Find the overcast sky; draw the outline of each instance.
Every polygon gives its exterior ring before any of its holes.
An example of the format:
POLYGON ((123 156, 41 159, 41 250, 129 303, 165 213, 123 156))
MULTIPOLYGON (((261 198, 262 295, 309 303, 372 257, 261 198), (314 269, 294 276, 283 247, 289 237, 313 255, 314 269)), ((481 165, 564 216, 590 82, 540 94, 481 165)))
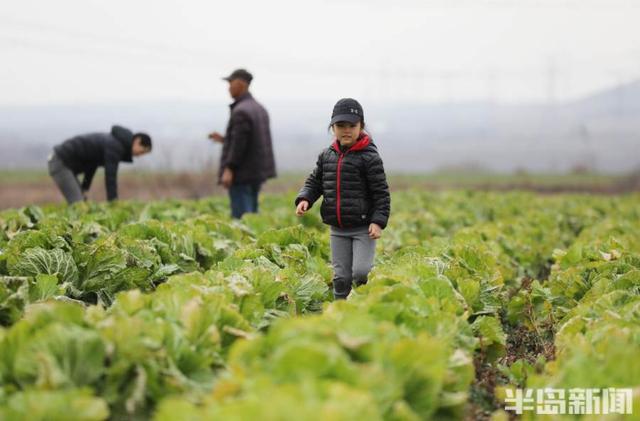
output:
POLYGON ((0 105, 118 102, 122 101, 185 100, 228 101, 225 85, 219 78, 237 67, 246 67, 256 75, 253 90, 264 101, 291 100, 323 100, 352 96, 370 101, 460 101, 488 99, 513 102, 572 99, 640 77, 640 0, 513 0, 509 1, 459 0, 274 0, 264 1, 161 0, 147 1, 122 0, 24 0, 5 2, 0 7, 0 105))

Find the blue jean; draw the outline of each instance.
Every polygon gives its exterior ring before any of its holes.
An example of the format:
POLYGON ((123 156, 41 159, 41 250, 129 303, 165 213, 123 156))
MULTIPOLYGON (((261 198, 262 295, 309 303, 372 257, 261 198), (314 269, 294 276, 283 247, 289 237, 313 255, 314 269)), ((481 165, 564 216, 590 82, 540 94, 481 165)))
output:
POLYGON ((231 205, 231 210, 232 218, 239 219, 246 213, 258 213, 258 195, 262 184, 258 183, 256 184, 234 184, 229 189, 229 194, 231 205))

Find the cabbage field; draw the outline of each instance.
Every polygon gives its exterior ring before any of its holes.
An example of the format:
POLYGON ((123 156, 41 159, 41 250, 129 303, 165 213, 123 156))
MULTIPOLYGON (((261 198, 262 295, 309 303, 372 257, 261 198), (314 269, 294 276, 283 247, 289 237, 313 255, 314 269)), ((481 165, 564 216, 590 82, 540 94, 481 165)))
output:
MULTIPOLYGON (((315 210, 301 218, 295 217, 292 194, 264 196, 260 215, 246 215, 241 222, 229 220, 227 198, 201 200, 32 207, 0 211, 0 420, 379 420, 441 420, 510 419, 503 399, 516 388, 631 388, 635 414, 584 417, 565 415, 545 419, 640 419, 640 196, 540 195, 519 192, 499 193, 466 191, 436 192, 407 191, 393 193, 391 222, 378 243, 378 256, 368 284, 355 289, 346 301, 332 301, 329 235, 315 210)), ((527 412, 525 420, 542 416, 527 412)))

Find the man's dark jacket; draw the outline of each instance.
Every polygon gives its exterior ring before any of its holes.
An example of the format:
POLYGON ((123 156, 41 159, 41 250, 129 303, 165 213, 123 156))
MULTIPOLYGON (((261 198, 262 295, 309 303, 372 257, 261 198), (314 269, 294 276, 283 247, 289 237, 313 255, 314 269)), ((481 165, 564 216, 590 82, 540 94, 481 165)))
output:
POLYGON ((246 93, 230 105, 231 113, 225 136, 220 165, 220 177, 225 167, 229 167, 234 173, 233 184, 258 184, 276 176, 276 170, 272 144, 269 117, 264 107, 256 101, 250 93, 246 93))
POLYGON ((301 200, 307 200, 311 206, 319 197, 323 196, 320 212, 324 223, 341 228, 350 228, 369 225, 374 222, 382 228, 386 227, 390 212, 390 195, 382 160, 375 145, 367 135, 362 135, 355 145, 343 150, 337 141, 319 155, 315 168, 306 180, 305 184, 298 194, 295 201, 296 207, 301 200))
POLYGON ((89 190, 94 174, 99 166, 104 166, 107 200, 116 200, 118 196, 117 175, 119 162, 132 162, 132 154, 133 132, 121 126, 113 126, 110 133, 95 133, 80 135, 72 138, 55 147, 54 151, 64 164, 68 168, 75 174, 85 174, 81 186, 83 191, 89 190))

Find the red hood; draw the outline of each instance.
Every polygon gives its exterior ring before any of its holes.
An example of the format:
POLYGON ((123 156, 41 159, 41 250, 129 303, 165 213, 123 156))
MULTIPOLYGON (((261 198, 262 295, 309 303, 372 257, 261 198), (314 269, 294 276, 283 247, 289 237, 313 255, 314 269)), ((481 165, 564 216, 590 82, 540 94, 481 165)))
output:
MULTIPOLYGON (((369 136, 365 133, 361 134, 356 143, 349 148, 346 152, 350 152, 362 150, 366 148, 371 142, 369 136)), ((336 138, 332 146, 338 153, 341 153, 340 145, 336 138)))

